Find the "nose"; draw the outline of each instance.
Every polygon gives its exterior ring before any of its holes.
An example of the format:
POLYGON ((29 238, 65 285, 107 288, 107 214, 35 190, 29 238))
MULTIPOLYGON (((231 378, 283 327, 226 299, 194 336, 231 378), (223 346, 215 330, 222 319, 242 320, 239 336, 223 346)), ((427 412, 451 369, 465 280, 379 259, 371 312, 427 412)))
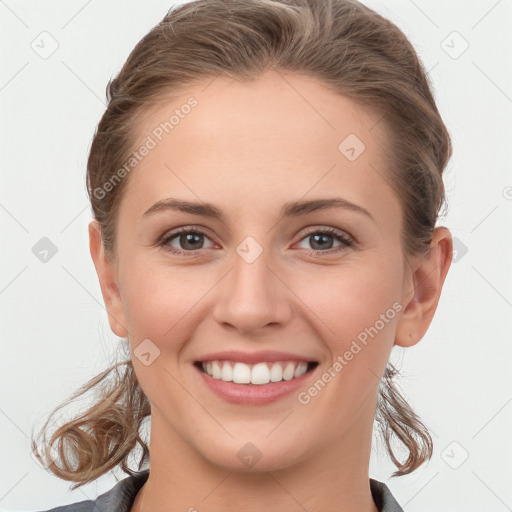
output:
POLYGON ((233 258, 233 266, 216 288, 217 294, 215 300, 214 317, 217 322, 225 327, 238 330, 241 334, 264 334, 271 328, 281 327, 288 322, 292 315, 292 293, 286 284, 286 280, 278 264, 271 262, 264 250, 253 262, 247 261, 236 252, 233 258))

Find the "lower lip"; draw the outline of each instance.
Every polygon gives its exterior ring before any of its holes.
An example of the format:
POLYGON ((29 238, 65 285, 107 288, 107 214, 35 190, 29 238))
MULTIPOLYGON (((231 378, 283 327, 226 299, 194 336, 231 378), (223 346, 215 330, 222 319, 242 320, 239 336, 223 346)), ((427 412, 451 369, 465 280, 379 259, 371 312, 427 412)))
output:
POLYGON ((288 381, 272 382, 264 385, 244 384, 239 384, 232 382, 227 382, 219 379, 215 379, 206 373, 195 367, 200 374, 203 380, 213 392, 223 399, 228 402, 245 405, 264 405, 275 401, 298 390, 304 383, 315 371, 316 367, 301 376, 288 381))

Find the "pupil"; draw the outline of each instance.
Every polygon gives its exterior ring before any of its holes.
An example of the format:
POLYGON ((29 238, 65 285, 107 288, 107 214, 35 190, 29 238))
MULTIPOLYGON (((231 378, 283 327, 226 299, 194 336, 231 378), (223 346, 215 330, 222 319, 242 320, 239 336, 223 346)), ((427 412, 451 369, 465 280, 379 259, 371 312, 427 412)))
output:
MULTIPOLYGON (((324 240, 329 237, 328 235, 324 235, 320 234, 321 235, 314 235, 313 238, 314 241, 312 245, 318 243, 317 240, 318 238, 322 239, 323 238, 324 240)), ((320 248, 325 248, 325 244, 320 243, 320 248)))
MULTIPOLYGON (((189 234, 191 233, 183 235, 185 238, 185 244, 182 245, 186 248, 187 244, 191 243, 193 246, 194 242, 194 238, 199 238, 197 237, 201 235, 189 234)), ((191 247, 193 249, 197 247, 191 247)), ((196 242, 197 244, 197 241, 196 242)))

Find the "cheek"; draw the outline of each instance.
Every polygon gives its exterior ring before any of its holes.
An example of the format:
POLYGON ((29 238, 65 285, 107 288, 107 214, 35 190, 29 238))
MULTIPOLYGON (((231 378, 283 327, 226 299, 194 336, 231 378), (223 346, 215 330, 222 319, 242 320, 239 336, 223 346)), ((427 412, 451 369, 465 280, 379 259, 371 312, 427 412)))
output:
POLYGON ((322 327, 322 341, 333 359, 325 364, 310 387, 303 390, 298 397, 298 401, 314 421, 318 421, 326 436, 339 434, 340 429, 348 428, 350 423, 364 410, 367 402, 376 393, 380 378, 386 367, 393 344, 397 320, 402 306, 399 302, 401 275, 400 258, 385 265, 369 265, 341 269, 325 283, 329 284, 327 293, 321 293, 322 288, 318 286, 313 294, 309 289, 308 304, 322 321, 316 320, 316 325, 325 324, 328 328, 322 327), (326 413, 330 414, 330 423, 323 422, 326 413))
POLYGON ((123 301, 131 344, 135 346, 143 340, 147 338, 151 339, 157 346, 175 349, 180 347, 172 345, 172 340, 185 340, 189 334, 190 324, 200 304, 209 291, 215 284, 215 279, 207 269, 199 270, 191 266, 175 267, 171 269, 167 266, 155 263, 149 266, 135 260, 125 267, 130 270, 123 276, 123 301))
POLYGON ((388 327, 396 322, 397 311, 400 307, 397 303, 401 296, 401 286, 402 278, 400 257, 395 260, 369 259, 363 263, 341 266, 333 272, 331 268, 323 279, 319 274, 316 286, 307 285, 299 292, 300 296, 307 297, 307 304, 311 309, 325 324, 329 328, 322 331, 327 332, 334 348, 343 349, 347 341, 356 338, 376 324, 377 328, 385 337, 390 329, 388 327))
POLYGON ((307 304, 318 318, 314 321, 323 334, 322 341, 332 359, 317 377, 322 381, 313 389, 307 391, 303 401, 316 401, 314 406, 322 408, 326 405, 333 408, 333 415, 338 414, 342 415, 349 411, 355 416, 366 397, 373 393, 387 364, 394 341, 396 326, 402 306, 399 301, 401 297, 402 261, 398 252, 387 257, 371 258, 338 268, 326 278, 318 280, 319 286, 308 287, 299 293, 308 298, 307 304), (316 400, 315 395, 320 393, 324 398, 316 400), (344 408, 340 409, 338 404, 344 404, 344 408))
POLYGON ((171 270, 167 267, 156 265, 149 266, 132 262, 124 278, 123 295, 130 346, 136 375, 146 395, 153 404, 157 404, 162 396, 171 397, 175 406, 179 403, 182 391, 177 383, 183 380, 182 369, 179 365, 178 356, 191 337, 198 322, 197 316, 198 306, 210 287, 208 276, 204 273, 195 273, 192 268, 171 270), (144 361, 143 353, 150 353, 144 361))

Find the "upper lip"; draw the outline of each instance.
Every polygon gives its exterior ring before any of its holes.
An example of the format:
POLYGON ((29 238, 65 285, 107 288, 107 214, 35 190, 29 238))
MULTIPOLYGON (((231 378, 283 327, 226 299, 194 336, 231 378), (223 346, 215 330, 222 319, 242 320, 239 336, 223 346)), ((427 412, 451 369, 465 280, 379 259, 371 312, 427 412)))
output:
POLYGON ((261 362, 290 361, 317 362, 312 358, 301 355, 283 352, 275 351, 244 352, 236 350, 227 350, 225 351, 217 352, 208 354, 202 357, 197 361, 201 362, 205 362, 217 360, 225 360, 237 362, 242 362, 248 364, 255 364, 261 362))

